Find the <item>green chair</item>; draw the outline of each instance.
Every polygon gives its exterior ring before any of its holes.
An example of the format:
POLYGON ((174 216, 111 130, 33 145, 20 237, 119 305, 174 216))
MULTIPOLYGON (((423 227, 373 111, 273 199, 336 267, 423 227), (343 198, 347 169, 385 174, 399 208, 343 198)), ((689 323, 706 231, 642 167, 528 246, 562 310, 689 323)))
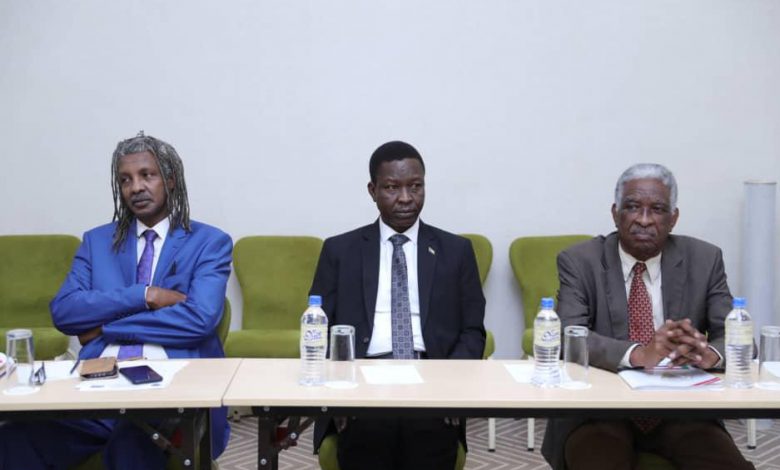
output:
POLYGON ((533 356, 533 324, 542 297, 556 297, 559 286, 556 258, 558 253, 572 245, 593 238, 588 235, 563 235, 557 236, 523 237, 515 239, 510 246, 510 263, 519 286, 522 300, 525 328, 522 340, 522 348, 527 356, 533 356))
POLYGON ((0 237, 0 319, 0 352, 5 350, 5 335, 7 331, 16 328, 32 329, 36 359, 49 360, 66 353, 69 343, 69 337, 58 331, 53 325, 49 308, 49 303, 56 294, 68 273, 75 253, 80 243, 79 238, 69 235, 8 235, 0 237))
POLYGON ((282 358, 299 358, 300 315, 304 310, 322 245, 322 240, 316 237, 298 236, 253 236, 240 239, 234 247, 234 268, 241 288, 243 299, 242 329, 229 332, 225 348, 227 357, 282 358))
MULTIPOLYGON (((479 272, 480 281, 483 285, 486 279, 492 263, 492 258, 493 254, 492 245, 486 237, 476 234, 460 234, 471 241, 474 250, 479 272)), ((335 434, 330 434, 324 438, 318 452, 318 458, 320 466, 322 470, 340 470, 337 458, 337 452, 338 436, 335 434)), ((485 346, 483 352, 483 359, 488 359, 495 352, 495 340, 491 331, 486 331, 486 337, 485 346)), ((456 460, 455 470, 461 470, 465 467, 466 453, 463 445, 459 443, 456 460)), ((492 442, 495 443, 495 423, 494 418, 489 418, 489 434, 493 435, 492 442)))
MULTIPOLYGON (((533 357, 533 324, 542 297, 555 297, 559 287, 556 258, 559 252, 576 243, 587 240, 593 237, 586 235, 565 235, 557 236, 522 237, 516 239, 511 243, 509 253, 511 266, 520 288, 525 326, 522 341, 522 348, 527 357, 533 357)), ((535 446, 534 439, 535 418, 528 418, 527 449, 532 452, 535 446)))

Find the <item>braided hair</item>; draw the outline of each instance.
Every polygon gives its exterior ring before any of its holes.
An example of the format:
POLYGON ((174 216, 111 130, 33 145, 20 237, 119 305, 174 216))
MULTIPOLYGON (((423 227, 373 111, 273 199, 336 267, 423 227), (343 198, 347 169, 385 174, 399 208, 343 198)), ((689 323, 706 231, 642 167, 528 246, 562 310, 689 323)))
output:
POLYGON ((173 188, 169 188, 168 184, 164 184, 170 229, 181 227, 186 231, 190 231, 189 205, 182 161, 172 145, 151 136, 146 136, 142 130, 137 136, 119 142, 113 154, 111 169, 111 176, 114 205, 114 211, 113 220, 118 222, 113 238, 113 248, 116 252, 127 237, 134 215, 122 196, 118 171, 121 158, 126 155, 145 152, 149 152, 156 160, 162 177, 165 182, 174 180, 173 188))

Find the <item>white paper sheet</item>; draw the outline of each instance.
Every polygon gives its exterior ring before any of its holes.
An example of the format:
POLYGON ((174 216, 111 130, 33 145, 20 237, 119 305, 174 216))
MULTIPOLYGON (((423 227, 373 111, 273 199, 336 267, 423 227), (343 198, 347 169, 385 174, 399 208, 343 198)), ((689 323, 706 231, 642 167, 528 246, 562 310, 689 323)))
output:
POLYGON ((147 365, 160 374, 164 379, 160 382, 135 385, 120 374, 116 378, 108 379, 85 380, 78 383, 75 388, 84 391, 112 391, 135 390, 161 389, 168 386, 172 381, 176 373, 183 369, 189 362, 185 360, 168 360, 164 361, 132 361, 132 363, 120 363, 119 368, 142 365, 147 365))
POLYGON ((505 364, 505 367, 510 374, 516 382, 521 383, 531 383, 532 375, 533 377, 534 365, 532 364, 505 364))
POLYGON ((381 365, 379 366, 361 366, 360 369, 367 384, 420 384, 424 382, 414 365, 381 365))

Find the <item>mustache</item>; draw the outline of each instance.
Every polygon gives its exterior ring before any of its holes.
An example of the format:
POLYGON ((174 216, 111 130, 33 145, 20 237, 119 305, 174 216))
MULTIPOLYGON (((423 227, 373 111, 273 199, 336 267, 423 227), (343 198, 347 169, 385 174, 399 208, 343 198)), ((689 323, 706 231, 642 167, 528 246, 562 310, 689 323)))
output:
POLYGON ((141 194, 131 196, 130 198, 130 202, 133 203, 144 201, 151 200, 151 198, 148 194, 144 193, 139 193, 141 194))

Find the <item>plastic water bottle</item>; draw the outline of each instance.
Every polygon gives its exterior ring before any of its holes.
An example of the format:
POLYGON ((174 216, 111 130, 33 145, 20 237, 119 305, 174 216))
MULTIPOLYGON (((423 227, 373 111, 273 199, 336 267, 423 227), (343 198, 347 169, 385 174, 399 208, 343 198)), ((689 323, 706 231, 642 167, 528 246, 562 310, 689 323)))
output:
POLYGON ((726 384, 733 388, 751 388, 753 384, 751 365, 753 353, 753 326, 751 317, 746 309, 746 302, 744 298, 737 297, 733 298, 733 308, 726 318, 725 322, 726 358, 726 384))
POLYGON ((309 306, 301 317, 301 326, 300 347, 301 367, 299 383, 306 386, 315 386, 324 384, 327 341, 328 319, 321 307, 322 303, 321 295, 311 295, 309 299, 309 306))
POLYGON ((535 365, 532 380, 533 384, 540 387, 554 387, 560 384, 561 379, 559 361, 561 344, 560 335, 560 320, 554 309, 554 300, 550 298, 541 298, 541 308, 534 322, 534 359, 535 365))

